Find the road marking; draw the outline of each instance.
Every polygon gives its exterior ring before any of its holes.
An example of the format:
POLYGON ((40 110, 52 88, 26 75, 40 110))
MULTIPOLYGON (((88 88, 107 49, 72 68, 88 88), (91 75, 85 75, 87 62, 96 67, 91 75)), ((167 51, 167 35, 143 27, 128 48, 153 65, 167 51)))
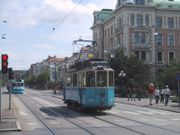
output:
POLYGON ((48 101, 35 97, 31 97, 37 101, 41 101, 40 102, 53 107, 58 106, 60 105, 57 104, 53 104, 55 103, 49 102, 48 101))
POLYGON ((25 112, 20 110, 20 112, 19 110, 20 115, 26 116, 29 115, 25 112))
POLYGON ((180 118, 174 118, 171 120, 176 121, 180 121, 180 118))
POLYGON ((139 111, 135 111, 142 114, 154 115, 153 114, 155 113, 151 112, 139 111))
POLYGON ((128 111, 123 111, 121 112, 131 114, 135 115, 139 115, 139 114, 134 112, 128 111))

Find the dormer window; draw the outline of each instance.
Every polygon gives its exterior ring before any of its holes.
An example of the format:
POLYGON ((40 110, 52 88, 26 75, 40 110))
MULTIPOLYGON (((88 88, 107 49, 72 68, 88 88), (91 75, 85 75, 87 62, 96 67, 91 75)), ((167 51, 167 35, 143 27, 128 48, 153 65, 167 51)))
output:
POLYGON ((140 5, 145 5, 145 0, 135 0, 135 4, 140 5))

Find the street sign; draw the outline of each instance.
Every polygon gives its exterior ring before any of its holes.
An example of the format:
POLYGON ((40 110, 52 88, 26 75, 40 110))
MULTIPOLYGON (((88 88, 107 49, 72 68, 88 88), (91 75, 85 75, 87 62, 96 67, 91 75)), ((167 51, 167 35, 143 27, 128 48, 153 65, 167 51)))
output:
POLYGON ((176 80, 179 80, 180 82, 180 72, 178 73, 176 73, 176 80))

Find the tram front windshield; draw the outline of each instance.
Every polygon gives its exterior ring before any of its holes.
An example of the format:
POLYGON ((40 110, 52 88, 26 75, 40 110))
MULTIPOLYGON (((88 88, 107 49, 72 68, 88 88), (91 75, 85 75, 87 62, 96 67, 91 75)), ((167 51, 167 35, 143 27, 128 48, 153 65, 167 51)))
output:
POLYGON ((96 80, 97 84, 97 87, 106 87, 107 85, 107 71, 98 71, 97 74, 97 82, 96 80))
POLYGON ((13 87, 20 87, 25 85, 22 83, 13 83, 13 87))

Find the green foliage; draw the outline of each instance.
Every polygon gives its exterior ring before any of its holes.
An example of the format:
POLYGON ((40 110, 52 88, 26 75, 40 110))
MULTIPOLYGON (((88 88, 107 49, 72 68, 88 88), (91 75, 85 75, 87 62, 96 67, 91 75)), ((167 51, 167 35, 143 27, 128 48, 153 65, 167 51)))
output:
POLYGON ((171 102, 173 102, 178 103, 179 99, 177 96, 175 96, 171 98, 171 102))
POLYGON ((175 90, 177 90, 177 86, 176 73, 179 72, 180 72, 180 63, 174 62, 173 62, 169 65, 167 65, 157 73, 157 81, 161 84, 163 85, 168 84, 170 88, 170 89, 175 90))
POLYGON ((139 61, 135 56, 128 56, 130 57, 125 56, 123 50, 121 49, 117 49, 115 53, 115 57, 112 59, 111 59, 110 63, 111 67, 115 70, 115 85, 117 86, 119 85, 120 79, 118 76, 119 73, 123 70, 126 74, 126 86, 132 86, 130 87, 137 86, 144 87, 152 81, 152 75, 149 66, 143 63, 143 61, 139 61))
POLYGON ((32 76, 26 79, 25 82, 28 86, 32 88, 44 89, 48 86, 47 85, 49 79, 49 75, 50 76, 48 71, 45 71, 41 73, 37 76, 32 76))

